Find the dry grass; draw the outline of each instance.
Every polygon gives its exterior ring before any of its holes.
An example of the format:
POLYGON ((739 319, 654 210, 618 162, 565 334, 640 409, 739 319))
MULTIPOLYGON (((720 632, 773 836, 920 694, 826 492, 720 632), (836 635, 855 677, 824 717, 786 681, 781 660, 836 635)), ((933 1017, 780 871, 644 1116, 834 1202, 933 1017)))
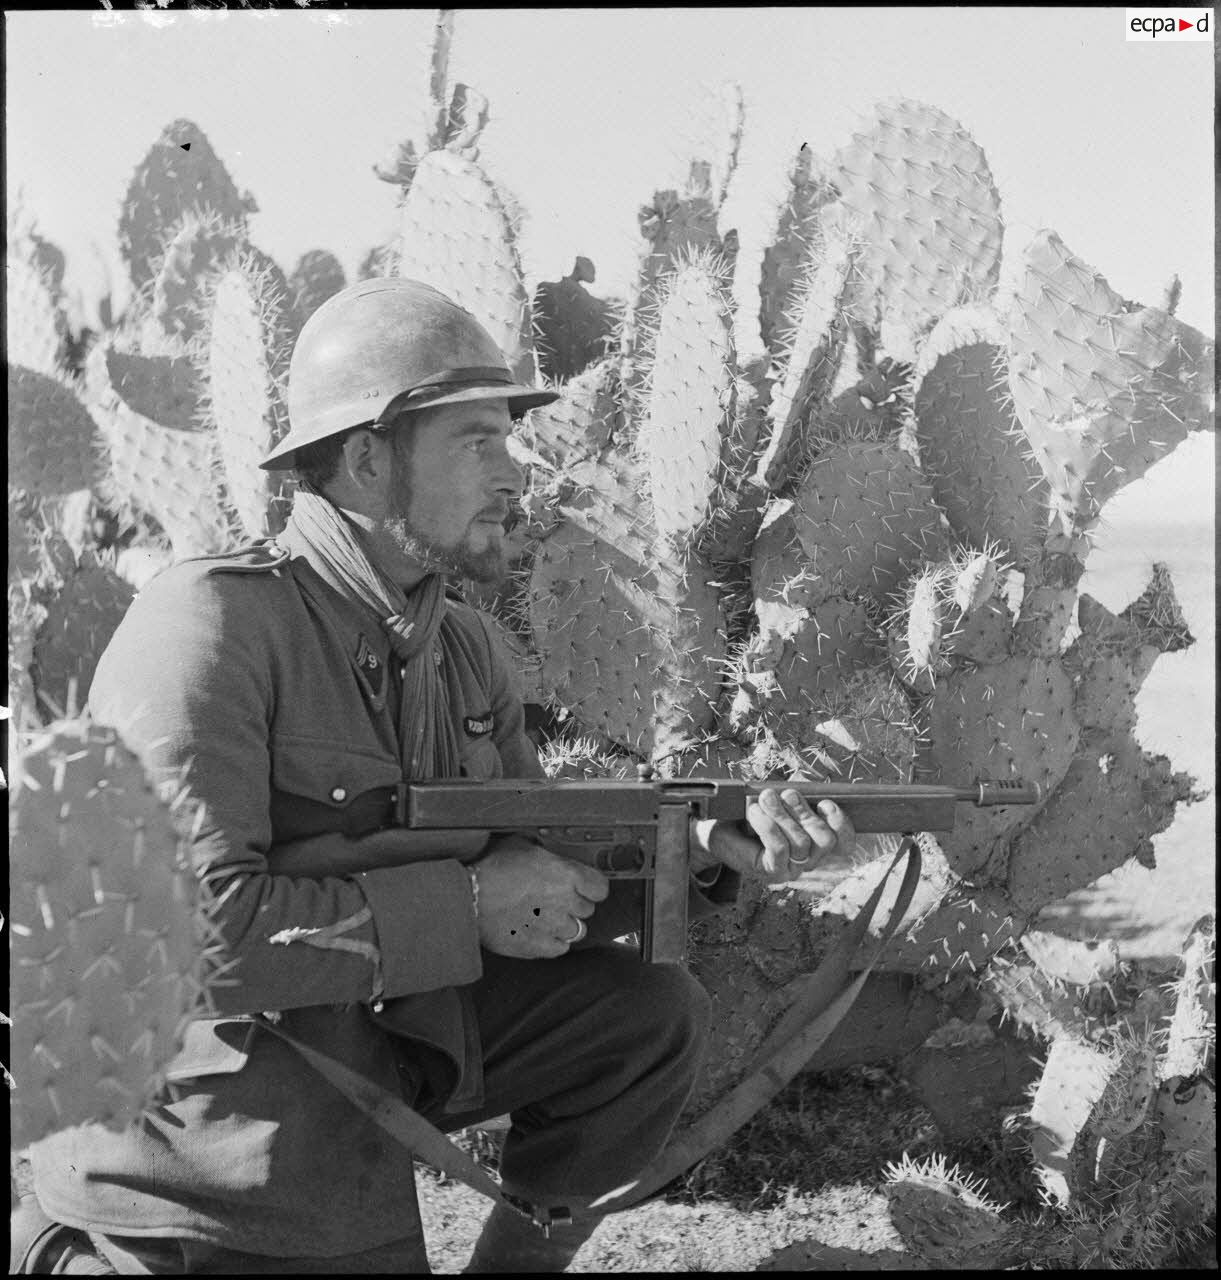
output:
MULTIPOLYGON (((1034 1178, 1019 1133, 1010 1125, 966 1143, 941 1141, 931 1117, 896 1073, 885 1067, 858 1067, 800 1077, 737 1134, 726 1149, 712 1154, 646 1204, 608 1218, 577 1256, 571 1270, 619 1272, 929 1269, 929 1264, 911 1254, 892 1225, 882 1185, 884 1165, 908 1152, 913 1158, 939 1153, 962 1170, 985 1180, 991 1199, 1008 1204, 1006 1214, 1035 1215, 1040 1207, 1034 1178)), ((463 1185, 445 1181, 423 1167, 417 1180, 432 1270, 437 1274, 458 1273, 466 1263, 488 1208, 488 1201, 463 1185)), ((494 1171, 502 1134, 471 1132, 461 1136, 458 1144, 494 1171)), ((1212 1236, 1163 1269, 1216 1267, 1212 1236)))

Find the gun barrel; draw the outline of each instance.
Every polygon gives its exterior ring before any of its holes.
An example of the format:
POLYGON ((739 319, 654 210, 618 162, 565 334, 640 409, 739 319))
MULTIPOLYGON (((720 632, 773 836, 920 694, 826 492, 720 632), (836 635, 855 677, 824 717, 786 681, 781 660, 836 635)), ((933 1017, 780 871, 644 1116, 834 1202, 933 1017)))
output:
POLYGON ((596 782, 532 780, 444 781, 408 784, 404 826, 417 829, 474 828, 505 830, 534 827, 613 827, 655 824, 663 804, 686 804, 694 815, 736 821, 744 817, 746 802, 768 788, 797 789, 813 807, 822 799, 833 800, 849 815, 858 833, 953 830, 956 804, 998 805, 1038 803, 1043 796, 1038 785, 1015 780, 997 781, 981 780, 964 787, 924 784, 777 782, 749 783, 728 779, 685 778, 650 781, 605 780, 596 782))

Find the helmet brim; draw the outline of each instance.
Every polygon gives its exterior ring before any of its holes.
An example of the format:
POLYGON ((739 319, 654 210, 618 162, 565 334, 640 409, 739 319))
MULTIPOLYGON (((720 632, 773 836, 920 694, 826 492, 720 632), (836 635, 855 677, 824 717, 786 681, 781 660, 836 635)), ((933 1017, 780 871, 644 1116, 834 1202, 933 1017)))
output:
POLYGON ((297 450, 332 435, 361 426, 368 426, 381 419, 388 413, 392 415, 449 404, 501 399, 507 401, 511 418, 518 419, 532 409, 552 403, 561 398, 561 392, 529 387, 518 384, 490 384, 478 386, 470 386, 443 393, 422 402, 417 400, 397 411, 393 399, 376 414, 365 422, 354 422, 347 426, 305 438, 305 433, 290 431, 258 465, 261 470, 291 470, 296 466, 295 455, 297 450))

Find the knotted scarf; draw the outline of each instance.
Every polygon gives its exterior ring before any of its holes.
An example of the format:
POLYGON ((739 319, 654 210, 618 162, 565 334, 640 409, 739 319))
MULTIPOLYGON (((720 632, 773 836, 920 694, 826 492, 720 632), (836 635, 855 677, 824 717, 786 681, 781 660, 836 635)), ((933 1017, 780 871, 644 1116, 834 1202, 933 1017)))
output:
POLYGON ((446 613, 444 579, 431 573, 407 594, 370 560, 354 527, 335 506, 304 481, 296 490, 288 531, 293 541, 305 544, 312 553, 311 563, 323 580, 343 597, 360 602, 380 618, 393 652, 402 664, 402 699, 398 723, 404 776, 417 778, 452 777, 459 773, 459 755, 447 690, 441 670, 445 636, 439 636, 446 613))

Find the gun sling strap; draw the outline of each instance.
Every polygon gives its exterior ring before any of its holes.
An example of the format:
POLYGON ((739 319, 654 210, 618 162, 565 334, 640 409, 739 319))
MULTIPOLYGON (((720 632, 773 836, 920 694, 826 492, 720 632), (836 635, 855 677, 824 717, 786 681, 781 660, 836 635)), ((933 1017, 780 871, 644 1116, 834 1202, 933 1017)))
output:
MULTIPOLYGON (((758 1050, 741 1082, 712 1108, 674 1136, 657 1158, 631 1183, 602 1195, 575 1216, 588 1219, 627 1208, 645 1199, 724 1142, 792 1080, 844 1018, 907 911, 919 881, 921 860, 917 843, 909 834, 865 904, 815 971, 802 983, 792 1004, 758 1050), (904 856, 908 862, 893 908, 866 967, 850 978, 852 960, 863 939, 892 872, 904 856)), ((544 1227, 573 1220, 574 1215, 561 1208, 541 1209, 505 1195, 494 1180, 440 1131, 392 1093, 260 1017, 259 1025, 297 1049, 318 1072, 424 1163, 531 1218, 544 1227)))

